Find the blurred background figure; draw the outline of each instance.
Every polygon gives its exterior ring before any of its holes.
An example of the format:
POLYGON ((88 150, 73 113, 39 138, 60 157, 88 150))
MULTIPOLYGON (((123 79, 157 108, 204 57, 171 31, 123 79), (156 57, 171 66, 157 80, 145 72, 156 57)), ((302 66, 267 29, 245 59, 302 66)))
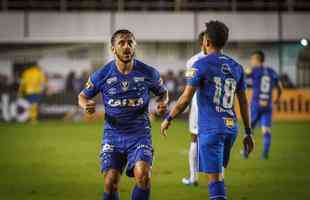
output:
POLYGON ((36 123, 38 118, 38 105, 41 98, 43 94, 46 84, 47 80, 45 75, 43 71, 36 65, 32 65, 34 66, 31 66, 22 73, 20 81, 19 92, 18 90, 19 95, 25 98, 30 104, 31 105, 29 110, 30 118, 30 122, 32 123, 36 123))

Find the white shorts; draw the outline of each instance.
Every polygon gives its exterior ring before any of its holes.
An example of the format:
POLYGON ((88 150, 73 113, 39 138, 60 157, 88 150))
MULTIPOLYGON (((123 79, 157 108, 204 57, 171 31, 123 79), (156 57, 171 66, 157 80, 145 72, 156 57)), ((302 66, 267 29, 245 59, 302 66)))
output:
POLYGON ((197 101, 197 97, 196 93, 195 93, 192 99, 191 107, 189 115, 189 131, 193 134, 197 135, 198 133, 198 110, 197 101))

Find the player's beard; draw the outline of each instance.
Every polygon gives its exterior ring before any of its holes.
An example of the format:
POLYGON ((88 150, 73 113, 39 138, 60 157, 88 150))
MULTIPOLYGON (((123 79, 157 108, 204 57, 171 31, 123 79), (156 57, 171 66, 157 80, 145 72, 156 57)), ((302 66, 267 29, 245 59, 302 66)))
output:
POLYGON ((135 53, 134 52, 130 54, 128 59, 124 59, 121 57, 124 57, 117 52, 115 52, 115 54, 118 59, 125 64, 126 64, 132 61, 135 55, 135 53))

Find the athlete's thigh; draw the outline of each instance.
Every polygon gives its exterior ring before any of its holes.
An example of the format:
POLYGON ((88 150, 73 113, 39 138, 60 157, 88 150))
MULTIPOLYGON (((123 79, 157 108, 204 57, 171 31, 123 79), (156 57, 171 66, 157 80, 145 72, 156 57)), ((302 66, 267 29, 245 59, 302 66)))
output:
POLYGON ((127 148, 127 158, 128 162, 126 172, 127 176, 132 177, 134 176, 134 169, 136 165, 137 162, 142 161, 144 161, 139 163, 141 164, 148 165, 149 168, 151 168, 153 160, 153 150, 151 136, 148 134, 141 136, 137 136, 139 137, 130 140, 129 144, 129 148, 127 148))
POLYGON ((224 142, 224 135, 222 134, 217 134, 212 133, 208 134, 199 134, 198 139, 198 161, 199 171, 205 173, 222 173, 223 160, 224 142))
POLYGON ((260 119, 260 112, 258 107, 254 105, 251 105, 251 114, 250 112, 251 116, 251 124, 252 128, 256 128, 254 127, 258 124, 257 123, 260 119))
POLYGON ((237 136, 237 134, 226 134, 225 137, 224 145, 223 160, 223 167, 225 168, 227 167, 229 163, 231 150, 236 140, 237 136))
POLYGON ((272 124, 272 110, 268 110, 264 112, 263 112, 260 119, 260 123, 261 127, 271 128, 272 124))
POLYGON ((198 133, 198 112, 197 101, 195 97, 196 96, 196 94, 193 98, 190 111, 189 118, 189 131, 193 134, 197 135, 198 133))
POLYGON ((118 137, 108 136, 109 137, 105 137, 101 146, 100 158, 101 162, 101 172, 106 172, 110 170, 110 169, 114 169, 122 173, 127 163, 127 160, 126 155, 123 149, 125 149, 124 148, 121 141, 120 141, 118 137))

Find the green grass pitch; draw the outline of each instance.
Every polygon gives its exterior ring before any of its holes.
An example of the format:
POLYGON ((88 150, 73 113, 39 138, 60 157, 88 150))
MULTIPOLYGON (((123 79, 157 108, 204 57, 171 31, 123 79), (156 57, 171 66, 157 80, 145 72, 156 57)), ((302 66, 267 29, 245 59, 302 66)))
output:
MULTIPOLYGON (((101 199, 103 188, 103 178, 99 171, 98 152, 99 154, 102 131, 102 125, 98 123, 87 124, 79 123, 43 122, 36 125, 18 124, 0 124, 0 200, 92 200, 101 199)), ((226 171, 226 181, 229 199, 236 200, 272 200, 276 199, 287 200, 297 199, 302 200, 310 200, 310 122, 276 122, 273 128, 273 140, 270 160, 266 161, 260 160, 261 144, 261 136, 258 129, 255 134, 256 150, 249 160, 243 160, 239 153, 241 146, 241 139, 240 134, 232 152, 232 158, 229 167, 226 171)), ((152 200, 204 200, 208 199, 207 183, 205 178, 200 174, 200 185, 196 187, 186 187, 181 184, 181 179, 188 174, 187 150, 189 145, 189 138, 186 121, 175 121, 166 139, 159 136, 159 122, 153 123, 153 139, 155 151, 155 157, 152 176, 152 200)), ((120 187, 121 199, 126 200, 130 199, 130 193, 134 182, 123 175, 120 187)))

